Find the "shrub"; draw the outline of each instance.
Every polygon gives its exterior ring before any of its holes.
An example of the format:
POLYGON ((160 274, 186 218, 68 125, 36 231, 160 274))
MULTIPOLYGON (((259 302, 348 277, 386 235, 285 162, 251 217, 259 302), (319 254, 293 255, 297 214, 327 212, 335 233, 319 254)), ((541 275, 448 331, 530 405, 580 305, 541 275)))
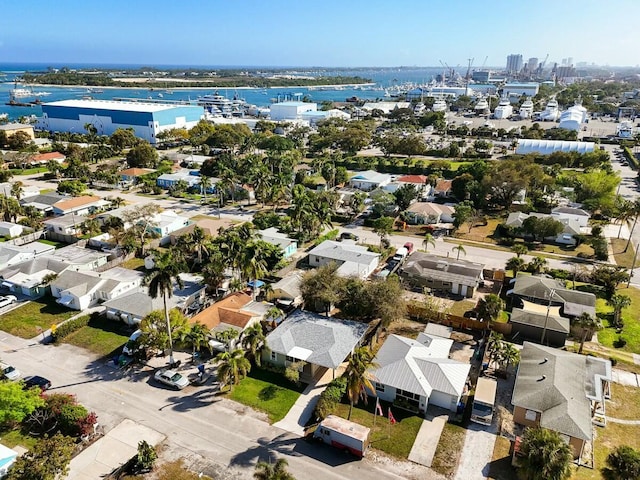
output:
POLYGON ((319 237, 314 241, 314 245, 316 246, 320 244, 326 240, 335 240, 337 237, 339 233, 339 229, 334 229, 319 237))
POLYGON ((342 377, 332 380, 325 390, 321 394, 314 412, 317 419, 322 419, 331 414, 346 392, 346 379, 342 377))
POLYGON ((614 341, 613 346, 616 348, 622 348, 626 346, 627 342, 627 341, 624 337, 620 336, 619 336, 617 340, 614 341))
POLYGON ((55 343, 72 333, 78 330, 83 327, 88 325, 91 317, 88 315, 80 317, 68 321, 57 327, 55 329, 52 333, 52 336, 55 343))
POLYGON ((147 442, 143 440, 138 443, 138 451, 135 464, 134 469, 136 473, 148 472, 152 469, 155 462, 157 458, 157 453, 154 447, 147 442))
POLYGON ((616 366, 618 361, 617 358, 613 357, 609 357, 609 361, 610 360, 612 366, 614 367, 616 366))
POLYGON ((81 434, 79 426, 80 422, 88 417, 89 413, 85 407, 79 404, 71 404, 63 406, 58 417, 58 424, 60 432, 65 435, 75 437, 81 434))
POLYGON ((290 364, 285 370, 285 378, 294 384, 299 385, 300 381, 300 374, 306 362, 302 361, 298 361, 290 364))

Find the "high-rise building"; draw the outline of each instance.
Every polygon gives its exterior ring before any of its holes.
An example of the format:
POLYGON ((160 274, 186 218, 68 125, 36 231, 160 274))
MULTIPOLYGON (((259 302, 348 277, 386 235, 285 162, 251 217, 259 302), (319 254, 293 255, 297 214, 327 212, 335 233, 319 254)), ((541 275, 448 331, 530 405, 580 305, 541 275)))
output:
POLYGON ((512 54, 507 56, 507 63, 506 67, 507 73, 513 74, 518 73, 522 70, 523 64, 523 54, 512 54))
POLYGON ((527 63, 529 73, 530 72, 532 72, 536 70, 538 66, 539 62, 539 59, 535 57, 530 57, 527 63))

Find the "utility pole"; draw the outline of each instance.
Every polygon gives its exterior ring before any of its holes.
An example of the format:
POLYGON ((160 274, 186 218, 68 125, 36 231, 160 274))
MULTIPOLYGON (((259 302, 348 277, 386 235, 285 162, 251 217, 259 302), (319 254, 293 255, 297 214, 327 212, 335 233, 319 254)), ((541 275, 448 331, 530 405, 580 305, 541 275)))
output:
POLYGON ((630 270, 629 277, 627 285, 627 288, 631 287, 630 286, 631 279, 633 275, 633 271, 635 266, 636 258, 638 253, 638 249, 640 246, 640 244, 639 243, 636 247, 634 254, 633 260, 632 262, 632 266, 630 270))
POLYGON ((550 316, 550 310, 552 299, 556 292, 555 289, 551 289, 549 293, 549 300, 548 302, 544 325, 541 337, 541 344, 544 345, 544 342, 546 334, 548 322, 549 314, 550 316))

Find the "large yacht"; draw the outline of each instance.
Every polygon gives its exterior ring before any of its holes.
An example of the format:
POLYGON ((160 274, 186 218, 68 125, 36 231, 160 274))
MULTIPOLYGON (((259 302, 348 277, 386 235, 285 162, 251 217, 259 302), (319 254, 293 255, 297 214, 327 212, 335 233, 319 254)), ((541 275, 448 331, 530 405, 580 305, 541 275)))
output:
POLYGON ((481 97, 476 104, 474 108, 475 113, 479 115, 485 115, 489 113, 490 113, 490 109, 488 101, 483 97, 481 97))
POLYGON ((522 104, 518 112, 521 119, 528 119, 532 117, 533 115, 534 105, 532 101, 533 100, 527 99, 522 104))
POLYGON ((513 113, 513 108, 508 98, 503 96, 500 101, 494 112, 494 119, 505 119, 510 117, 513 113))
POLYGON ((205 95, 197 99, 197 104, 204 107, 214 115, 218 116, 231 117, 233 113, 233 102, 217 92, 213 94, 205 95))
POLYGON ((559 117, 560 113, 557 100, 555 98, 551 98, 546 105, 545 110, 540 114, 540 119, 544 121, 557 121, 559 117))
POLYGON ((438 98, 434 103, 432 107, 432 111, 435 112, 445 112, 448 110, 448 106, 444 99, 442 98, 438 98))

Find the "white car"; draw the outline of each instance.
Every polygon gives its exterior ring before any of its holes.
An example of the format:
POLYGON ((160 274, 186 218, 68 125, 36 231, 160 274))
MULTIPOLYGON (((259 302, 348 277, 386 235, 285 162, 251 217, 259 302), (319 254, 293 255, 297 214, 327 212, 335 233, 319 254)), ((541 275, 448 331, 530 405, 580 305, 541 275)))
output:
POLYGON ((164 384, 177 389, 180 390, 184 388, 190 384, 188 378, 182 375, 174 370, 158 370, 154 375, 154 379, 164 384))
POLYGON ((21 375, 19 371, 14 367, 0 362, 0 378, 3 378, 14 381, 19 379, 21 375))
POLYGON ((16 302, 17 298, 15 296, 11 295, 6 295, 8 296, 4 296, 0 297, 0 308, 10 305, 16 302))

